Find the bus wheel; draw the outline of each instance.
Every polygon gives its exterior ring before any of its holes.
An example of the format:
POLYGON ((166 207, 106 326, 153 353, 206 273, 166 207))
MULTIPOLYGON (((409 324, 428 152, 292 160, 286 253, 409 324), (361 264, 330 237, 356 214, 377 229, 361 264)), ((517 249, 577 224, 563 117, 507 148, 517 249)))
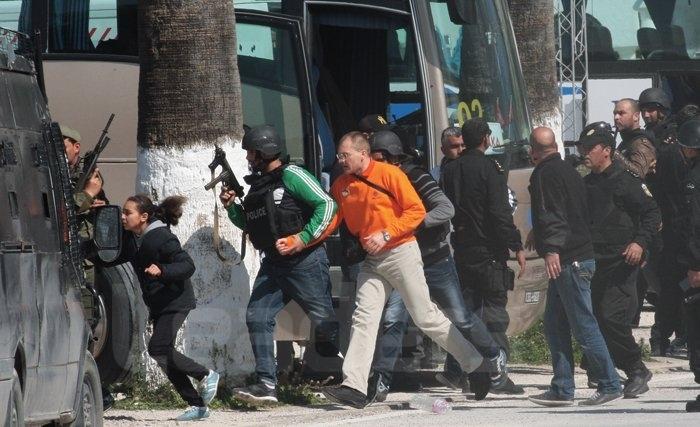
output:
POLYGON ((24 426, 24 421, 23 398, 20 380, 17 372, 13 369, 13 375, 10 399, 8 403, 9 405, 5 425, 12 427, 19 427, 24 426))
POLYGON ((101 319, 93 330, 93 340, 90 349, 98 366, 103 387, 124 380, 131 371, 139 363, 141 335, 144 333, 146 318, 145 314, 146 310, 141 298, 138 280, 129 264, 124 264, 113 267, 105 268, 97 267, 95 283, 98 296, 101 319))

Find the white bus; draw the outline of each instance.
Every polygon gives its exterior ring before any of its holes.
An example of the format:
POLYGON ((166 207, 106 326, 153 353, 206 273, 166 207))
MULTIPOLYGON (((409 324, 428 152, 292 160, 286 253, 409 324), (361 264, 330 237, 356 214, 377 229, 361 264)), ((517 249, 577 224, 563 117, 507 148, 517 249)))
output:
MULTIPOLYGON (((355 128, 359 119, 369 113, 382 113, 409 147, 418 151, 426 169, 439 163, 441 130, 477 116, 487 119, 498 142, 491 152, 509 171, 509 183, 520 201, 514 217, 524 238, 530 230, 528 180, 532 169, 525 148, 530 128, 522 77, 506 0, 309 0, 253 1, 235 1, 239 68, 241 78, 244 122, 250 126, 273 124, 283 136, 291 161, 301 163, 320 177, 329 170, 334 158, 334 142, 344 133, 355 128)), ((43 49, 45 86, 53 118, 79 130, 85 141, 95 141, 110 112, 117 113, 110 132, 112 141, 99 165, 106 176, 106 193, 114 200, 122 200, 134 190, 138 83, 139 69, 136 38, 136 0, 31 1, 0 1, 2 21, 30 34, 39 29, 45 36, 43 49)), ((529 327, 543 312, 547 280, 542 262, 532 252, 524 278, 517 281, 507 306, 511 316, 510 334, 517 333, 529 327)), ((333 266, 333 295, 351 311, 354 284, 343 282, 337 264, 337 242, 330 238, 328 249, 333 266)))

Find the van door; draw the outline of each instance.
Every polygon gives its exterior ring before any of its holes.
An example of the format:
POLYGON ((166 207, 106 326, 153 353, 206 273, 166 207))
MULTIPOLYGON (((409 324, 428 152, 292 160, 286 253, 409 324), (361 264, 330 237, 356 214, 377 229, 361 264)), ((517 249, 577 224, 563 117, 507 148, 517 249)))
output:
POLYGON ((236 11, 236 34, 238 46, 238 62, 241 84, 242 105, 244 124, 253 127, 265 124, 273 125, 279 133, 285 144, 283 156, 288 156, 290 162, 305 167, 319 178, 321 170, 322 149, 317 140, 312 109, 312 97, 306 50, 299 20, 288 16, 263 12, 248 11, 242 12, 236 11))

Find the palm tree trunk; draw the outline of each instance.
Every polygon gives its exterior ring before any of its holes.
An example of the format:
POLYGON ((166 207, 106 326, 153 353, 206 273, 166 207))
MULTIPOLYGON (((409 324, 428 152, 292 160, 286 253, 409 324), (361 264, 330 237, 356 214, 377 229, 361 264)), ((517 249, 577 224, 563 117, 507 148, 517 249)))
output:
MULTIPOLYGON (((237 65, 234 9, 232 0, 205 0, 197 1, 152 0, 139 2, 139 41, 140 63, 137 170, 136 189, 156 200, 177 194, 188 197, 182 220, 173 230, 193 259, 197 268, 192 280, 199 307, 191 313, 181 335, 185 353, 225 374, 231 384, 252 371, 252 357, 245 324, 245 310, 250 293, 251 281, 259 261, 253 251, 249 251, 245 264, 237 265, 217 259, 212 242, 212 227, 214 220, 214 194, 204 191, 203 185, 211 179, 207 166, 212 159, 214 143, 223 148, 234 171, 241 177, 248 172, 245 152, 239 147, 242 130, 241 91, 237 65)), ((230 224, 221 208, 219 212, 224 250, 232 260, 239 254, 242 234, 230 224)))
POLYGON ((555 134, 560 135, 561 121, 559 110, 560 98, 557 82, 555 52, 554 15, 554 2, 550 0, 509 0, 510 11, 527 89, 529 105, 533 123, 537 126, 548 126, 555 129, 555 134))

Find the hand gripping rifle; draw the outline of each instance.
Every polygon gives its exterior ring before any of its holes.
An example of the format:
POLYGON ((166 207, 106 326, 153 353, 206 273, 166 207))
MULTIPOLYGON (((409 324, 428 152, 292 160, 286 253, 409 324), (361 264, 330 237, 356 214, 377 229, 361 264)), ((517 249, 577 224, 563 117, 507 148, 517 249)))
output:
MULTIPOLYGON (((226 188, 235 192, 237 198, 241 201, 245 191, 238 181, 226 158, 226 154, 221 147, 215 145, 215 152, 213 160, 208 166, 211 172, 212 180, 203 187, 208 191, 214 189, 219 182, 226 188), (221 167, 222 171, 215 177, 217 167, 221 167)), ((218 207, 215 194, 215 203, 213 233, 213 242, 217 255, 222 262, 228 260, 221 251, 220 237, 219 232, 219 222, 218 207)), ((240 258, 237 263, 238 264, 245 258, 247 233, 244 231, 242 236, 240 258)))
POLYGON ((83 170, 78 180, 75 188, 79 190, 83 190, 88 180, 93 174, 97 165, 98 158, 106 147, 110 140, 111 139, 107 136, 108 130, 116 114, 112 113, 109 118, 93 150, 85 155, 83 170))

